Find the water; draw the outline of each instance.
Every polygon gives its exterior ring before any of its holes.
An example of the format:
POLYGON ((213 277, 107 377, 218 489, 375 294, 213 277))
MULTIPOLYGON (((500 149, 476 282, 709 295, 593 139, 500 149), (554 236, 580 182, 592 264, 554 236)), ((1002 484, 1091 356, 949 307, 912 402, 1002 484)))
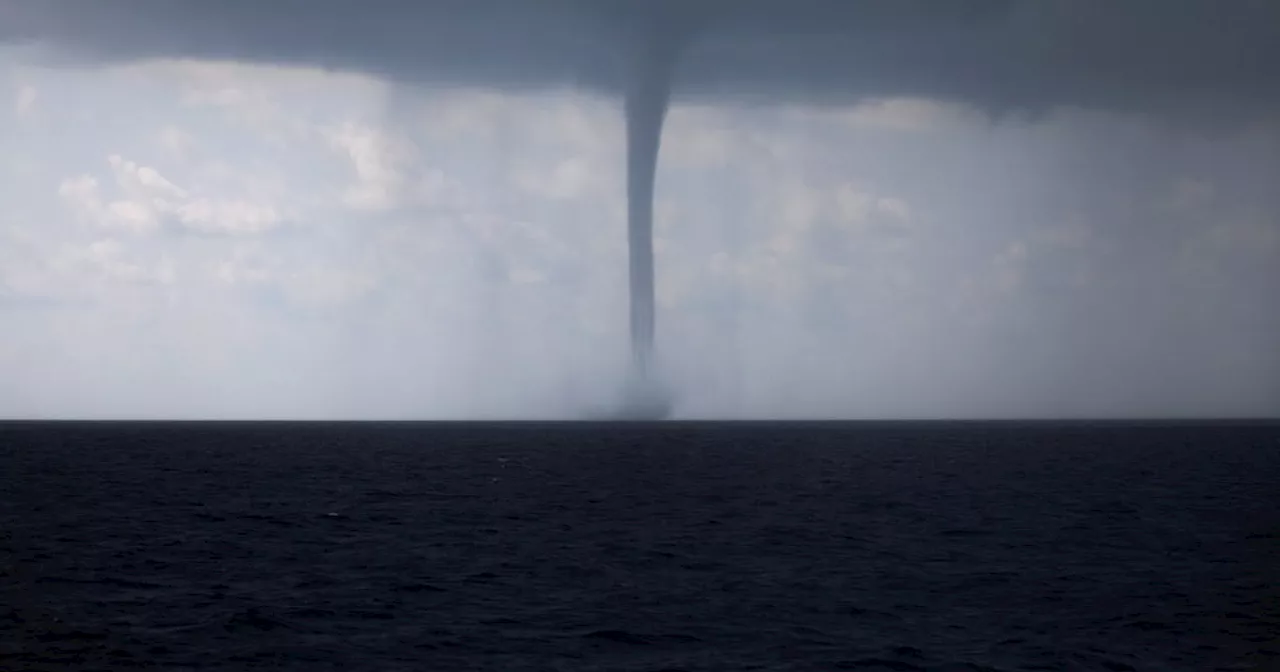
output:
POLYGON ((1147 670, 1280 669, 1280 425, 854 424, 444 424, 15 424, 0 427, 0 669, 327 670, 1147 670))

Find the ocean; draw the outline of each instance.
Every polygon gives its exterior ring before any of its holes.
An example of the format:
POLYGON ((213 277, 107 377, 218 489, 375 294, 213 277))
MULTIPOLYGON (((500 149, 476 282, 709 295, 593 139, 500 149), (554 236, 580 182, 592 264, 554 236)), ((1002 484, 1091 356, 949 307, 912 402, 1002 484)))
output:
POLYGON ((12 422, 0 425, 0 670, 533 670, 658 672, 730 670, 989 671, 1041 670, 1126 671, 1280 670, 1280 423, 58 423, 12 422))

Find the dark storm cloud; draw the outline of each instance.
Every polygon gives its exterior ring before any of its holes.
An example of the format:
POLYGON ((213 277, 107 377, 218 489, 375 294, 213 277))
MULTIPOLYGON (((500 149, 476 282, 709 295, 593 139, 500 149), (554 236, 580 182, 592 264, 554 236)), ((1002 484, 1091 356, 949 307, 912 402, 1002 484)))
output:
POLYGON ((799 102, 846 101, 867 96, 916 95, 967 101, 992 110, 1039 109, 1062 104, 1161 112, 1273 118, 1280 105, 1280 1, 1259 0, 361 0, 0 0, 0 39, 45 41, 58 46, 58 56, 97 61, 158 57, 215 57, 361 70, 401 81, 509 88, 571 86, 612 93, 621 90, 628 51, 640 36, 695 34, 680 63, 675 90, 678 97, 740 97, 799 102))

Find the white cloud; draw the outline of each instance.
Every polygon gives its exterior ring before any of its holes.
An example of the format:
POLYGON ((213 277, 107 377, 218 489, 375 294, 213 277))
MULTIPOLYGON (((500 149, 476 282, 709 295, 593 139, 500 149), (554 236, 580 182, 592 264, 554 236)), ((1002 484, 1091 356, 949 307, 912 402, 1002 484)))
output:
POLYGON ((99 185, 97 179, 90 175, 81 175, 63 181, 58 190, 59 195, 78 203, 97 203, 99 185))
POLYGON ((290 273, 282 279, 281 285, 287 297, 296 305, 308 308, 323 308, 350 303, 364 296, 376 286, 376 280, 368 274, 343 269, 313 268, 290 273))
POLYGON ((589 189, 594 182, 590 164, 585 157, 575 157, 562 160, 551 167, 538 170, 531 169, 518 175, 515 183, 527 193, 548 199, 563 201, 580 199, 589 194, 589 189))
POLYGON ((177 207, 174 212, 181 224, 192 231, 208 234, 222 233, 236 235, 248 235, 266 233, 282 225, 285 219, 275 207, 241 201, 214 201, 202 198, 191 200, 177 207))
POLYGON ((32 85, 22 85, 15 94, 14 111, 17 117, 22 118, 30 117, 34 112, 38 97, 37 91, 32 85))
POLYGON ((130 196, 141 197, 182 199, 187 197, 187 193, 162 176, 154 169, 146 166, 142 166, 114 154, 108 157, 108 162, 119 186, 130 196))
POLYGON ((69 255, 65 260, 72 264, 82 263, 109 280, 132 283, 153 284, 168 284, 173 281, 174 273, 172 263, 165 258, 156 267, 150 268, 129 257, 126 247, 119 241, 111 239, 102 239, 92 243, 82 250, 78 250, 69 255))
POLYGON ((160 220, 156 212, 143 203, 131 201, 115 201, 107 204, 108 221, 122 224, 126 228, 138 232, 146 232, 158 228, 160 220))
POLYGON ((187 158, 193 147, 194 139, 190 133, 174 125, 165 125, 157 134, 157 141, 166 151, 179 160, 187 158))
POLYGON ((86 241, 50 242, 31 235, 11 234, 0 238, 10 254, 0 254, 0 303, 7 298, 29 303, 67 308, 96 304, 121 305, 130 298, 124 292, 172 286, 177 278, 174 262, 167 253, 146 253, 114 238, 97 238, 86 241))
MULTIPOLYGON (((4 173, 0 196, 21 209, 0 213, 0 301, 26 297, 87 304, 19 320, 21 331, 0 336, 0 414, 38 393, 41 406, 67 414, 111 412, 234 415, 432 417, 571 413, 612 392, 626 362, 624 132, 616 102, 564 91, 534 95, 395 89, 366 77, 222 63, 171 62, 130 66, 92 75, 27 73, 47 123, 3 141, 23 170, 4 173), (65 353, 61 369, 26 364, 38 346, 65 353)), ((1126 280, 1164 281, 1175 263, 1152 252, 1138 269, 1109 224, 1155 212, 1142 235, 1165 245, 1187 232, 1184 257, 1197 260, 1223 291, 1180 296, 1218 317, 1198 328, 1171 298, 1142 308, 1168 322, 1168 352, 1195 353, 1202 344, 1235 345, 1234 363, 1201 367, 1202 389, 1237 390, 1236 408, 1259 404, 1272 351, 1221 334, 1271 333, 1203 298, 1232 297, 1241 315, 1263 296, 1277 245, 1272 206, 1240 184, 1269 173, 1263 149, 1214 165, 1193 154, 1130 164, 1119 180, 1081 178, 1113 164, 1112 140, 1126 140, 1125 156, 1142 157, 1156 134, 1100 119, 994 129, 974 111, 915 100, 889 100, 843 109, 674 107, 663 144, 657 202, 661 352, 681 391, 684 412, 718 415, 854 415, 1034 412, 1037 408, 1099 408, 1100 358, 1128 375, 1108 394, 1183 405, 1144 390, 1141 349, 1112 334, 1114 317, 1137 301, 1112 291, 1126 280), (1059 290, 1054 282, 1087 275, 1094 281, 1059 290), (1058 371, 1047 353, 1082 364, 1058 371)))
POLYGON ((880 197, 877 202, 877 206, 878 210, 902 222, 908 222, 912 219, 910 206, 901 198, 889 197, 880 197))
POLYGON ((230 257, 219 260, 214 263, 214 276, 219 281, 228 285, 245 285, 249 286, 262 285, 268 282, 272 276, 272 272, 269 267, 270 261, 266 257, 260 245, 241 244, 235 247, 230 257))
POLYGON ((735 150, 743 141, 732 125, 726 123, 726 115, 711 108, 675 105, 668 114, 662 151, 663 159, 677 164, 704 169, 725 167, 736 154, 735 150))
POLYGON ((407 178, 405 172, 415 156, 412 145, 381 130, 358 124, 348 123, 328 132, 328 138, 333 147, 344 153, 350 160, 356 176, 356 183, 347 189, 343 199, 348 206, 358 210, 385 211, 400 205, 407 178))
POLYGON ((119 229, 138 234, 146 234, 158 229, 161 222, 153 204, 143 200, 134 201, 128 200, 104 201, 99 181, 91 175, 82 175, 63 181, 58 190, 59 195, 79 218, 95 226, 107 229, 119 229))
POLYGON ((273 205, 250 202, 242 199, 217 199, 195 195, 173 183, 153 168, 141 165, 117 155, 110 155, 108 161, 121 197, 111 200, 104 198, 99 180, 89 174, 67 179, 59 186, 59 194, 82 218, 104 229, 122 229, 135 234, 153 233, 166 226, 201 234, 250 235, 266 233, 285 225, 286 217, 273 205))

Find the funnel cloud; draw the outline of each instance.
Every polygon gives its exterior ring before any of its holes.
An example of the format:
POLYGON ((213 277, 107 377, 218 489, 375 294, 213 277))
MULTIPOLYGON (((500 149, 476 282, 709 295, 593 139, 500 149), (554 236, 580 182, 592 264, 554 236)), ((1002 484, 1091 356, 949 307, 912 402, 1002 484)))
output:
MULTIPOLYGON (((982 414, 959 401, 977 380, 999 388, 1004 408, 1063 408, 1057 395, 1093 389, 1091 410, 1137 395, 1156 403, 1166 390, 1183 389, 1187 399, 1227 399, 1227 390, 1250 388, 1247 404, 1220 403, 1214 412, 1275 407, 1279 365, 1262 344, 1276 320, 1253 299, 1276 285, 1277 206, 1260 186, 1278 176, 1275 145, 1280 119, 1280 5, 1270 0, 374 0, 223 0, 0 0, 0 50, 43 72, 141 72, 149 68, 290 68, 386 84, 395 123, 287 130, 238 85, 184 96, 197 104, 236 107, 242 124, 271 128, 280 147, 312 133, 349 158, 359 181, 344 202, 373 221, 391 218, 441 157, 413 147, 414 101, 448 91, 482 101, 473 117, 447 122, 477 148, 430 178, 434 208, 454 178, 486 160, 492 185, 506 185, 502 164, 540 162, 520 140, 521 118, 503 129, 514 149, 482 159, 481 109, 495 100, 602 101, 619 126, 578 118, 556 141, 565 149, 620 143, 608 163, 568 158, 517 185, 540 190, 561 209, 529 214, 531 222, 566 217, 589 190, 599 214, 618 188, 627 246, 613 264, 629 301, 629 324, 592 345, 564 346, 564 361, 614 338, 631 349, 601 355, 626 369, 610 373, 622 397, 611 416, 650 420, 671 414, 678 387, 681 411, 719 413, 707 380, 763 381, 795 392, 773 399, 756 383, 719 383, 742 398, 741 414, 837 414, 850 407, 908 409, 921 398, 982 414), (1135 383, 1130 373, 1144 367, 1180 384, 1135 383), (867 396, 846 400, 835 391, 857 379, 867 396), (727 365, 730 339, 745 349, 740 367, 727 365), (750 298, 742 307, 720 295, 721 283, 750 298), (791 127, 788 146, 770 134, 791 127)), ((59 175, 58 197, 106 237, 52 265, 70 269, 95 263, 120 281, 163 285, 192 271, 139 264, 151 237, 175 227, 200 235, 293 236, 296 213, 243 201, 212 202, 177 164, 124 145, 101 150, 102 175, 59 175)), ((603 278, 600 271, 531 269, 515 253, 486 252, 488 260, 471 271, 461 260, 430 282, 484 297, 507 296, 503 288, 603 278)), ((14 116, 30 129, 67 96, 15 78, 14 116)), ((259 248, 240 242, 216 270, 227 283, 265 282, 259 248)), ((0 257, 0 303, 35 282, 15 254, 0 257)), ((504 347, 499 318, 467 318, 486 338, 467 344, 479 353, 504 347)), ((503 234, 497 224, 461 223, 456 238, 483 247, 503 234)), ((200 146, 181 129, 166 127, 162 142, 176 162, 200 146)), ((461 310, 508 312, 528 305, 514 294, 461 310)), ((360 295, 363 279, 332 279, 334 296, 360 295)), ((527 355, 544 346, 509 327, 527 355)), ((323 293, 328 285, 297 281, 299 292, 323 293)), ((601 245, 580 253, 606 259, 601 245)))
POLYGON ((664 21, 652 21, 636 37, 631 78, 625 96, 627 208, 630 318, 632 358, 632 381, 626 396, 624 415, 658 418, 667 414, 670 407, 655 378, 654 353, 656 321, 653 234, 654 193, 659 149, 677 60, 688 34, 684 31, 677 31, 664 21))

